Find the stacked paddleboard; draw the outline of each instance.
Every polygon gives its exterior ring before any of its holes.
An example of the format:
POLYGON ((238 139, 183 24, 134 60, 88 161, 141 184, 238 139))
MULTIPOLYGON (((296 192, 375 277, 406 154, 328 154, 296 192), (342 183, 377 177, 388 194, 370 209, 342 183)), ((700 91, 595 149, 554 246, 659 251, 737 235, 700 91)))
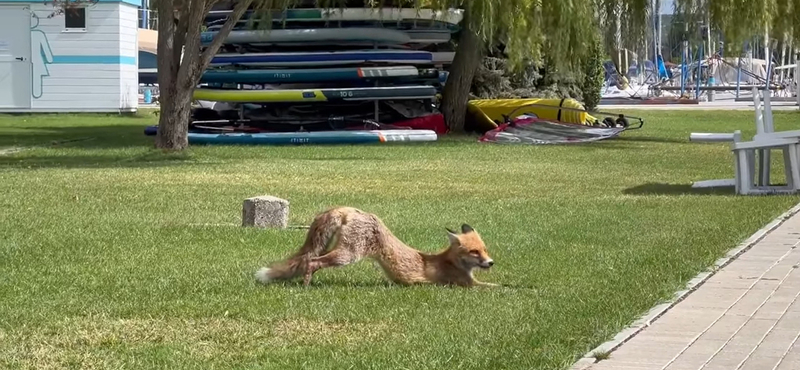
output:
MULTIPOLYGON (((460 11, 434 12, 429 10, 352 8, 336 9, 295 8, 269 17, 256 18, 248 12, 226 38, 201 78, 201 86, 195 89, 194 98, 207 108, 195 116, 193 126, 201 126, 206 131, 189 134, 196 143, 314 143, 307 131, 338 131, 343 142, 390 142, 397 137, 401 141, 421 141, 436 140, 436 133, 442 133, 443 123, 433 104, 443 81, 443 71, 452 60, 451 38, 461 17, 460 11), (411 134, 396 133, 410 128, 418 133, 411 134), (298 140, 287 139, 293 132, 298 133, 298 140), (243 126, 248 126, 248 132, 235 132, 243 126), (356 132, 353 126, 363 126, 362 132, 356 132), (220 132, 212 131, 218 125, 220 132), (271 22, 268 26, 258 22, 271 22), (284 132, 275 137, 276 131, 284 132)), ((206 31, 202 33, 200 42, 204 48, 213 41, 231 11, 211 11, 206 20, 206 31)), ((338 133, 327 132, 317 141, 329 144, 338 133)))

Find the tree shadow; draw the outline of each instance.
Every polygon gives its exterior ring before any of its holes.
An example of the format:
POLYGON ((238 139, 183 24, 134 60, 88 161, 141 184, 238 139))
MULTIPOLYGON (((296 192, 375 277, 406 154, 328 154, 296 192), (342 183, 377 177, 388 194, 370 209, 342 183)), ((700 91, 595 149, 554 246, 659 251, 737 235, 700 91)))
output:
POLYGON ((153 138, 144 135, 144 129, 151 122, 141 118, 141 124, 127 124, 95 126, 33 126, 9 127, 6 133, 0 136, 0 147, 47 147, 97 149, 103 149, 133 147, 153 147, 153 138))
POLYGON ((677 143, 684 144, 689 143, 688 137, 686 140, 674 138, 664 137, 638 136, 621 136, 616 139, 622 142, 636 142, 659 143, 677 143))
POLYGON ((653 183, 648 183, 623 190, 623 194, 630 195, 735 195, 735 189, 733 186, 727 187, 703 188, 692 188, 691 184, 675 184, 653 183))
POLYGON ((327 162, 352 161, 367 161, 371 162, 382 161, 389 161, 393 159, 388 157, 370 156, 358 156, 354 155, 350 156, 344 155, 338 155, 336 156, 296 156, 298 157, 290 156, 282 156, 282 159, 302 160, 307 161, 327 162))
POLYGON ((636 144, 636 142, 628 140, 620 140, 620 138, 612 138, 598 141, 582 143, 566 144, 570 146, 590 148, 596 148, 604 150, 645 150, 648 148, 636 144))
POLYGON ((471 287, 465 287, 453 285, 416 285, 406 286, 394 283, 384 279, 377 279, 365 281, 354 281, 344 280, 334 277, 320 277, 315 275, 311 282, 308 286, 304 286, 302 278, 285 281, 277 281, 271 284, 286 287, 313 289, 324 289, 328 287, 335 287, 340 288, 344 287, 355 288, 395 288, 399 289, 408 288, 413 288, 436 287, 444 289, 478 289, 485 290, 502 289, 529 290, 538 291, 538 287, 526 284, 514 284, 494 283, 499 285, 495 287, 483 287, 479 286, 471 287))
POLYGON ((334 278, 320 278, 315 275, 311 282, 308 286, 304 286, 304 283, 302 279, 298 279, 286 281, 279 281, 272 284, 288 287, 312 289, 324 289, 327 287, 335 287, 340 288, 344 287, 361 288, 383 288, 400 287, 400 285, 394 284, 388 281, 382 280, 356 281, 347 281, 334 278))
POLYGON ((208 165, 208 162, 199 163, 193 162, 189 153, 164 153, 154 150, 143 154, 135 155, 124 152, 113 154, 99 155, 84 154, 72 155, 68 154, 62 155, 7 156, 0 156, 0 168, 14 168, 31 169, 54 168, 72 169, 91 168, 145 168, 168 167, 200 165, 208 165))

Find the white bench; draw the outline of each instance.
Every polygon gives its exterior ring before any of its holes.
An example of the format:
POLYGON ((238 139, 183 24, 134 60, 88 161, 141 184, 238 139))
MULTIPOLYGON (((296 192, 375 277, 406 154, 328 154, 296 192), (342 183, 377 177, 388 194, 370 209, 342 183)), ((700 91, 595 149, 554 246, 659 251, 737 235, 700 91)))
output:
MULTIPOLYGON (((800 137, 792 138, 764 138, 746 142, 733 142, 731 147, 735 160, 735 185, 736 193, 744 195, 786 193, 794 193, 800 190, 800 137), (754 178, 755 156, 756 151, 764 153, 772 149, 779 149, 783 151, 786 182, 786 186, 771 185, 767 183, 756 183, 754 178)), ((767 170, 763 168, 765 163, 761 163, 760 173, 768 172, 770 163, 766 163, 767 170)))
POLYGON ((692 133, 689 141, 704 142, 730 142, 735 164, 735 179, 697 181, 693 183, 692 188, 701 188, 734 186, 737 194, 758 194, 796 192, 800 187, 800 179, 797 175, 800 171, 800 145, 800 130, 791 131, 775 132, 771 106, 770 91, 764 90, 763 95, 753 86, 753 97, 755 113, 756 134, 752 141, 742 142, 740 130, 733 133, 692 133), (770 186, 770 151, 774 149, 783 150, 787 182, 786 186, 770 186))
MULTIPOLYGON (((690 141, 697 142, 728 142, 733 143, 741 141, 741 132, 737 130, 733 133, 690 133, 690 141)), ((736 178, 730 179, 706 180, 693 182, 692 188, 705 188, 728 187, 736 186, 736 178)))

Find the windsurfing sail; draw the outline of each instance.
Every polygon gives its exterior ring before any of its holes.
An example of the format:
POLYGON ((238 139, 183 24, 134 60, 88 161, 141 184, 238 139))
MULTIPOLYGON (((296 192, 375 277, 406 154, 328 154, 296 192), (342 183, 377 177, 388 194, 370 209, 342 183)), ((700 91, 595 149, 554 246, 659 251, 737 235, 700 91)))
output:
POLYGON ((566 123, 542 119, 527 114, 516 118, 509 123, 501 124, 496 128, 485 133, 478 141, 482 142, 515 144, 532 144, 536 145, 580 143, 592 142, 612 138, 617 136, 627 128, 621 127, 594 127, 585 125, 566 123))

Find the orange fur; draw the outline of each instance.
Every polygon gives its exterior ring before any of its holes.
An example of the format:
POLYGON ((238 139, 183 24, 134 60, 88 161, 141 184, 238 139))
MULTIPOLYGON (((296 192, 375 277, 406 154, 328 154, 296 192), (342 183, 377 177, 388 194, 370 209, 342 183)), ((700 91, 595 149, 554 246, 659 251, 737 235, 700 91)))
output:
POLYGON ((427 284, 470 286, 496 286, 495 284, 479 282, 473 276, 473 269, 478 268, 490 268, 493 263, 479 234, 466 224, 462 225, 461 234, 448 230, 449 247, 437 254, 427 254, 406 245, 393 234, 376 215, 349 207, 341 207, 331 209, 317 215, 311 225, 304 243, 299 251, 285 260, 259 270, 255 275, 262 284, 277 280, 285 280, 303 276, 304 284, 308 285, 314 273, 323 268, 343 266, 354 263, 366 257, 376 260, 390 279, 400 285, 427 284))

